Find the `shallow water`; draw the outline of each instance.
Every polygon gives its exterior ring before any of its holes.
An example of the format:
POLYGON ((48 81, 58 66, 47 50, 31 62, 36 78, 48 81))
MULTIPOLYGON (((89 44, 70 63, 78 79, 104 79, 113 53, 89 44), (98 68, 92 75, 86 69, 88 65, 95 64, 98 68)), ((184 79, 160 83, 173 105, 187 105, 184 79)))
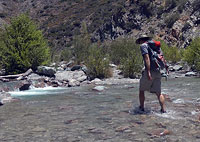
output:
POLYGON ((24 92, 12 92, 13 96, 21 98, 21 101, 10 103, 0 107, 0 141, 7 142, 131 142, 144 141, 161 142, 165 141, 170 142, 200 142, 200 124, 199 120, 200 112, 200 92, 199 94, 200 79, 192 78, 179 78, 177 79, 171 79, 167 81, 163 81, 163 93, 167 95, 168 99, 166 100, 167 110, 167 114, 162 114, 159 112, 160 108, 157 100, 155 94, 146 94, 145 109, 145 113, 141 113, 137 108, 138 104, 138 84, 116 85, 109 85, 105 91, 101 92, 92 91, 93 86, 69 88, 59 88, 55 90, 53 88, 37 89, 24 92))

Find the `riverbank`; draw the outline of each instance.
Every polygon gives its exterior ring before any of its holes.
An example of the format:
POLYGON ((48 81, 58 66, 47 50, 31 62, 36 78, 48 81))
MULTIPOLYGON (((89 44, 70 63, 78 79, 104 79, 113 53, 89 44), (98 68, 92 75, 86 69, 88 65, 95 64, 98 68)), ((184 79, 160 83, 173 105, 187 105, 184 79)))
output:
MULTIPOLYGON (((4 104, 8 102, 16 101, 9 92, 18 91, 24 91, 29 90, 34 88, 59 87, 64 88, 80 86, 94 86, 94 90, 101 91, 105 89, 104 85, 116 85, 127 84, 138 83, 139 79, 124 78, 120 71, 116 65, 110 64, 110 66, 112 69, 112 77, 105 79, 92 78, 89 75, 87 67, 83 65, 76 65, 72 66, 70 61, 68 64, 67 62, 62 62, 56 69, 53 64, 51 67, 41 66, 37 68, 39 69, 35 72, 33 72, 30 68, 26 73, 17 75, 1 76, 0 79, 1 79, 0 86, 0 99, 2 104, 4 104)), ((177 65, 171 65, 169 68, 169 72, 168 78, 173 78, 192 77, 196 77, 199 75, 195 72, 191 71, 191 69, 187 66, 183 66, 179 64, 175 64, 177 65)), ((141 76, 137 76, 138 78, 141 76)))

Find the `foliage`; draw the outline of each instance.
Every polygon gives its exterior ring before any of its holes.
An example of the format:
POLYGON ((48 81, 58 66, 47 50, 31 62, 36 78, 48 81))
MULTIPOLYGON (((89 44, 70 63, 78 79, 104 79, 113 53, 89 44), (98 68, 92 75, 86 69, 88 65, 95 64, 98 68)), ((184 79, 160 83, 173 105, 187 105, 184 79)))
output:
POLYGON ((65 48, 61 53, 60 57, 60 61, 69 61, 71 59, 72 55, 72 53, 70 49, 69 48, 65 48))
POLYGON ((87 58, 89 53, 88 54, 89 50, 90 49, 88 49, 91 44, 91 42, 89 34, 88 34, 86 25, 84 25, 86 24, 82 25, 82 35, 78 36, 75 37, 73 43, 73 54, 76 60, 77 64, 79 64, 87 58))
POLYGON ((91 77, 89 78, 105 78, 110 77, 112 76, 109 65, 109 59, 107 55, 105 53, 104 55, 103 49, 96 44, 94 44, 89 47, 89 53, 86 61, 85 62, 87 67, 90 72, 89 76, 91 77))
POLYGON ((122 61, 121 67, 124 77, 136 78, 136 76, 141 70, 143 65, 141 55, 138 55, 141 53, 138 51, 136 52, 135 50, 131 50, 128 54, 128 56, 123 58, 122 57, 121 63, 122 61))
POLYGON ((184 53, 184 60, 190 65, 194 65, 196 69, 196 70, 200 71, 200 39, 199 37, 195 39, 191 42, 190 46, 187 47, 184 53))
POLYGON ((179 61, 180 61, 182 56, 181 57, 182 53, 181 55, 181 50, 176 47, 170 47, 163 41, 161 41, 161 48, 163 52, 164 56, 167 61, 172 61, 170 62, 175 63, 179 61))
POLYGON ((39 66, 39 65, 48 63, 49 55, 49 50, 47 46, 47 43, 43 36, 42 31, 38 30, 37 27, 31 19, 25 14, 21 14, 21 15, 17 17, 12 19, 10 25, 5 26, 5 30, 2 34, 0 39, 2 43, 0 46, 0 53, 1 63, 3 64, 7 74, 12 73, 18 73, 23 72, 30 68, 34 70, 39 66))
POLYGON ((140 48, 135 43, 134 39, 128 38, 124 38, 122 39, 118 39, 114 41, 110 44, 110 50, 109 52, 111 60, 114 63, 121 66, 122 71, 125 77, 131 77, 131 78, 135 77, 136 74, 141 70, 141 66, 143 65, 142 61, 142 57, 140 52, 140 48))

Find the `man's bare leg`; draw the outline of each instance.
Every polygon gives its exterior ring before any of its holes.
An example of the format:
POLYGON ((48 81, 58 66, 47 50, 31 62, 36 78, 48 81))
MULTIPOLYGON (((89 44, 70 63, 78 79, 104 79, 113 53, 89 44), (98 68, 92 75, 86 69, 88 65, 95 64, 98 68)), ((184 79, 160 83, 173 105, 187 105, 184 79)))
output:
POLYGON ((140 107, 141 110, 144 111, 144 106, 145 96, 144 91, 139 91, 139 95, 140 107))
POLYGON ((165 99, 163 95, 159 93, 156 93, 157 96, 161 107, 161 112, 164 113, 166 112, 165 107, 165 99))

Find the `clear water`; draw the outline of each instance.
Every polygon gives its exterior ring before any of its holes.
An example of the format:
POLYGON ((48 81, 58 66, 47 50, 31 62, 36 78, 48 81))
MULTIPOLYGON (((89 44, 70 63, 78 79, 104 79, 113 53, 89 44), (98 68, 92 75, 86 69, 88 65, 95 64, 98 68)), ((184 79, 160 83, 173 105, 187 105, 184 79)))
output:
POLYGON ((163 81, 163 93, 168 95, 168 99, 166 100, 167 110, 167 114, 162 114, 159 112, 160 108, 155 95, 147 93, 146 95, 145 108, 146 109, 145 113, 141 113, 137 108, 138 104, 138 84, 116 85, 107 86, 106 90, 102 92, 97 92, 92 90, 93 86, 70 88, 60 88, 56 89, 52 88, 36 89, 24 92, 12 92, 13 96, 21 98, 21 101, 8 104, 0 107, 0 141, 5 142, 139 142, 143 141, 162 142, 200 142, 200 124, 199 120, 200 112, 200 87, 200 79, 192 78, 179 78, 177 79, 171 79, 167 81, 163 81), (169 132, 165 135, 164 133, 165 129, 169 132), (131 113, 128 112, 132 109, 131 113))

